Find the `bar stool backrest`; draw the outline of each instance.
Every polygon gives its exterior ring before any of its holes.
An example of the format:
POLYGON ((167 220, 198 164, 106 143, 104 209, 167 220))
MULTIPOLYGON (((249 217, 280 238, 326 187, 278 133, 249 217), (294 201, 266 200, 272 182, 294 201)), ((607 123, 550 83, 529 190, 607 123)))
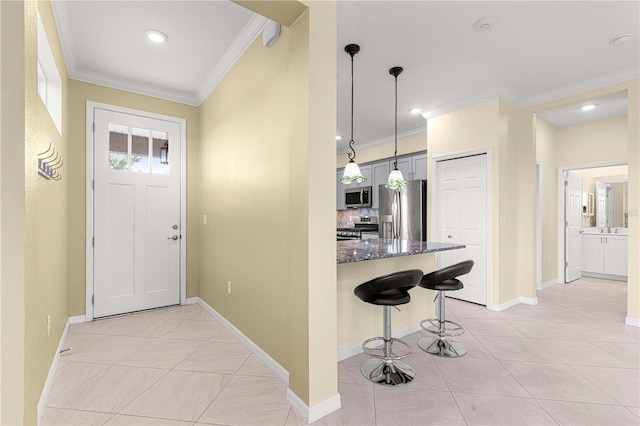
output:
POLYGON ((425 275, 421 280, 419 284, 420 287, 429 288, 434 288, 436 285, 448 280, 452 280, 462 275, 468 274, 471 270, 474 264, 473 260, 467 260, 435 271, 425 275))
POLYGON ((370 303, 371 299, 380 294, 390 290, 396 290, 407 291, 416 286, 422 278, 423 272, 418 269, 412 269, 393 273, 379 277, 359 285, 354 290, 354 294, 365 302, 370 303))

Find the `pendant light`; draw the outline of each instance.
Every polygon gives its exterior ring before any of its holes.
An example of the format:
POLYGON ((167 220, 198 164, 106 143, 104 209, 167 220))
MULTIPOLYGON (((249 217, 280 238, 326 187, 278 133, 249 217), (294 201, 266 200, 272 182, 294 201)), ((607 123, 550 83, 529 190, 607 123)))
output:
POLYGON ((358 44, 350 44, 345 47, 345 51, 351 56, 351 139, 349 143, 349 147, 353 153, 347 153, 349 161, 345 167, 343 176, 338 182, 348 185, 354 182, 361 183, 365 182, 367 179, 362 175, 358 165, 354 160, 356 156, 355 150, 353 147, 354 143, 353 134, 353 109, 354 105, 353 64, 353 57, 361 50, 358 44))
POLYGON ((395 145, 393 170, 390 172, 387 183, 385 185, 386 188, 391 189, 395 189, 399 190, 407 187, 408 183, 404 179, 401 172, 397 167, 397 78, 400 73, 402 73, 403 69, 402 67, 394 67, 389 70, 390 74, 394 76, 395 80, 395 145))

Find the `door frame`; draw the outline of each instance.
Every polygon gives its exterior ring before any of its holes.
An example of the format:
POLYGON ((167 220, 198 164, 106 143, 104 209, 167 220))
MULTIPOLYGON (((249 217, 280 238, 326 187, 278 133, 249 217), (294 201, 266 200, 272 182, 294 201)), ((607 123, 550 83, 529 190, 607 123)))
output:
POLYGON ((94 273, 94 250, 92 242, 94 233, 94 192, 92 183, 94 178, 94 152, 93 113, 96 108, 109 110, 120 113, 135 115, 178 123, 181 129, 180 134, 181 165, 180 182, 180 227, 181 231, 180 250, 180 304, 186 304, 186 257, 187 237, 186 192, 186 119, 139 110, 102 103, 87 100, 86 105, 86 160, 86 222, 85 245, 86 288, 85 309, 85 321, 92 321, 94 317, 93 301, 94 273))
POLYGON ((437 212, 439 183, 438 174, 438 162, 443 161, 466 157, 486 154, 486 233, 486 247, 487 251, 486 264, 487 301, 486 308, 491 310, 494 305, 492 296, 493 294, 493 283, 492 279, 493 265, 493 254, 492 250, 493 244, 492 221, 492 173, 491 148, 480 149, 440 155, 432 157, 432 169, 431 178, 433 182, 431 186, 431 213, 430 211, 431 234, 435 233, 439 226, 437 212))
POLYGON ((557 283, 565 284, 565 245, 565 215, 566 211, 565 200, 566 195, 564 186, 565 172, 570 171, 574 171, 584 169, 624 165, 628 165, 628 161, 614 161, 598 163, 590 163, 559 167, 558 172, 557 203, 558 208, 557 221, 557 283))

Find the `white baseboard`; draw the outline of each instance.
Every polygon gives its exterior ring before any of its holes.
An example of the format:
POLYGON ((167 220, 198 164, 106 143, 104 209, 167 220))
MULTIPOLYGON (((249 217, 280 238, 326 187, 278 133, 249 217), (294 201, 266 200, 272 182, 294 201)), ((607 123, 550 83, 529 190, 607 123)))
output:
MULTIPOLYGON (((339 349, 337 358, 339 362, 359 354, 363 352, 362 347, 362 342, 361 342, 339 349)), ((392 337, 397 338, 401 338, 418 331, 422 329, 419 323, 414 323, 408 325, 392 331, 392 337)))
POLYGON ((331 397, 311 407, 307 406, 290 388, 287 388, 287 400, 294 410, 302 420, 308 424, 310 424, 332 412, 341 408, 341 398, 338 393, 331 397))
POLYGON ((289 382, 289 373, 277 362, 246 336, 232 324, 199 297, 190 299, 196 299, 198 304, 206 311, 223 325, 237 338, 257 357, 271 370, 288 386, 289 382))
POLYGON ((537 297, 530 298, 528 297, 517 297, 509 301, 501 304, 487 304, 487 309, 492 311, 496 311, 498 312, 503 311, 518 304, 537 305, 538 301, 537 297))
POLYGON ((554 285, 558 283, 558 281, 557 279, 553 279, 553 280, 548 281, 539 285, 537 288, 537 290, 543 290, 554 285))
POLYGON ((184 305, 197 304, 198 302, 199 297, 192 297, 190 298, 186 298, 182 304, 184 305))
POLYGON ((640 327, 640 319, 628 317, 626 317, 625 322, 626 325, 637 327, 640 327))
POLYGON ((85 315, 69 317, 66 324, 58 346, 57 348, 44 385, 37 407, 37 414, 38 424, 40 424, 40 420, 48 399, 50 390, 52 385, 60 358, 60 351, 64 349, 65 342, 67 337, 70 325, 85 322, 85 315))
POLYGON ((78 324, 86 322, 86 316, 84 315, 79 315, 77 316, 69 317, 68 320, 70 325, 77 324, 78 324))

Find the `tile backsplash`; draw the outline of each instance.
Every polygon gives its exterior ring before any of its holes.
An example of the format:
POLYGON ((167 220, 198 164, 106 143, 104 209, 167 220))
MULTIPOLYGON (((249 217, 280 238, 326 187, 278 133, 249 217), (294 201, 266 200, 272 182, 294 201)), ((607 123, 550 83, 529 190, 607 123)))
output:
POLYGON ((354 227, 354 218, 357 216, 378 216, 378 209, 368 208, 357 208, 359 209, 337 210, 337 228, 354 227))

